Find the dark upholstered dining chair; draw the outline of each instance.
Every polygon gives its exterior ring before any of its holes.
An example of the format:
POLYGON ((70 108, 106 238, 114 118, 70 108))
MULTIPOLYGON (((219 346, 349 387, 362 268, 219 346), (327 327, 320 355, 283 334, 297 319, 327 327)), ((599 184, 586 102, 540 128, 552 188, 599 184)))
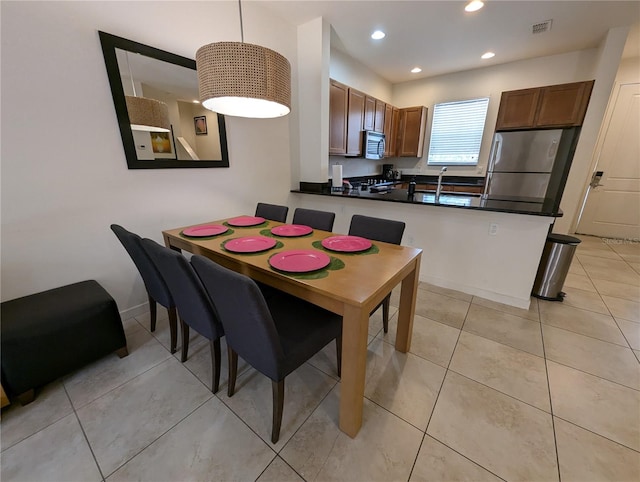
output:
MULTIPOLYGON (((403 222, 359 215, 353 215, 351 221, 349 231, 349 235, 359 236, 367 239, 399 245, 401 242, 405 227, 405 223, 403 222)), ((390 298, 390 293, 385 298, 371 313, 372 314, 382 306, 383 308, 383 329, 386 334, 388 330, 390 298)))
POLYGON ((176 353, 177 337, 177 321, 176 306, 169 289, 160 273, 152 260, 143 248, 140 236, 134 233, 128 231, 123 227, 113 223, 110 227, 127 251, 138 270, 144 282, 148 297, 150 312, 150 329, 152 332, 156 330, 157 310, 157 302, 168 310, 170 333, 170 349, 171 353, 176 353))
POLYGON ((215 306, 225 330, 229 363, 229 373, 228 396, 234 395, 238 355, 260 372, 272 380, 273 416, 271 442, 276 443, 279 438, 283 410, 285 377, 309 359, 331 341, 336 340, 338 374, 340 376, 342 317, 290 295, 272 296, 266 301, 255 282, 246 276, 227 269, 202 256, 196 255, 191 258, 191 263, 201 279, 215 306))
POLYGON ((271 204, 262 203, 258 203, 256 209, 255 216, 259 216, 271 220, 281 222, 286 222, 286 218, 288 213, 288 206, 275 205, 271 204))
POLYGON ((189 326, 211 341, 210 345, 212 364, 212 392, 216 393, 219 387, 221 355, 220 346, 220 339, 224 334, 223 327, 220 323, 214 307, 198 276, 193 269, 189 262, 181 253, 162 246, 150 239, 143 239, 141 244, 155 263, 166 282, 176 303, 178 311, 182 333, 181 363, 187 360, 189 344, 189 326))
POLYGON ((296 208, 294 212, 292 223, 309 226, 315 229, 327 231, 332 231, 335 218, 335 213, 331 212, 307 209, 303 208, 296 208))

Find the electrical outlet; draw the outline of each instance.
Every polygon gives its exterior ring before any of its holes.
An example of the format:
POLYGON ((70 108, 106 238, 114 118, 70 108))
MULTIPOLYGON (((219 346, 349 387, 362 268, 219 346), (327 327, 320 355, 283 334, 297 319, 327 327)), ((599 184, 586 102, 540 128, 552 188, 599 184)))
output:
POLYGON ((489 235, 495 236, 497 234, 498 228, 498 224, 492 223, 491 223, 489 229, 489 235))

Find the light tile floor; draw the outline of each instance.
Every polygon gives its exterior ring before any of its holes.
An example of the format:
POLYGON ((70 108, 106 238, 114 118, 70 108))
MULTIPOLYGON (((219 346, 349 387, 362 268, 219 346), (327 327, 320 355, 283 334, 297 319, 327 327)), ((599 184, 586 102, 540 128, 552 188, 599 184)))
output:
POLYGON ((582 237, 565 286, 567 297, 564 303, 533 300, 527 311, 421 283, 411 352, 405 355, 394 350, 395 315, 390 322, 390 334, 383 334, 380 313, 373 315, 370 325, 363 427, 355 440, 344 435, 337 427, 340 384, 335 372, 335 347, 332 343, 287 379, 285 409, 280 442, 270 444, 271 394, 269 381, 241 361, 236 396, 226 397, 226 356, 223 352, 222 386, 215 396, 209 391, 211 374, 208 342, 192 333, 189 360, 183 364, 168 352, 169 337, 166 316, 150 334, 148 315, 124 321, 131 355, 122 360, 112 355, 41 389, 34 403, 24 407, 14 405, 3 411, 1 425, 1 477, 3 481, 144 481, 220 480, 298 481, 303 480, 388 481, 393 480, 640 481, 640 244, 618 244, 597 238, 582 237))

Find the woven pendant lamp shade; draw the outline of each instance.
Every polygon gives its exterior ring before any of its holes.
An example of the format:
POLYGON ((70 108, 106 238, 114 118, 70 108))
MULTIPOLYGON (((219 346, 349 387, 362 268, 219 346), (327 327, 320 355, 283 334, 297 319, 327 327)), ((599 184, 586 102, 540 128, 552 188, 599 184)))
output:
POLYGON ((270 118, 288 115, 291 107, 291 70, 289 62, 284 56, 270 49, 257 45, 241 42, 218 42, 203 46, 196 52, 196 65, 198 77, 200 101, 204 107, 215 112, 226 115, 255 118, 270 118))
POLYGON ((167 104, 156 100, 142 97, 125 96, 126 104, 131 127, 133 130, 170 132, 170 123, 169 112, 167 104))

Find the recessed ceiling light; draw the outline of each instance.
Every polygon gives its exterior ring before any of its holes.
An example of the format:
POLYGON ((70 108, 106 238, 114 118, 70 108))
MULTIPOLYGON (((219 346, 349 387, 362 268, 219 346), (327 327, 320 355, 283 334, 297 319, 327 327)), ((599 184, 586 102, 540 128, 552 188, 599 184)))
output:
POLYGON ((200 104, 200 101, 198 100, 193 100, 192 102, 195 104, 200 104))
POLYGON ((495 56, 495 53, 491 52, 486 52, 480 57, 483 59, 489 59, 495 56))
POLYGON ((483 2, 479 0, 474 0, 465 6, 465 11, 470 12, 474 12, 480 9, 484 6, 483 2))
POLYGON ((413 67, 415 68, 411 69, 411 73, 418 73, 422 71, 422 69, 418 67, 413 67))
POLYGON ((371 38, 377 40, 384 38, 386 34, 378 29, 371 34, 371 38))

